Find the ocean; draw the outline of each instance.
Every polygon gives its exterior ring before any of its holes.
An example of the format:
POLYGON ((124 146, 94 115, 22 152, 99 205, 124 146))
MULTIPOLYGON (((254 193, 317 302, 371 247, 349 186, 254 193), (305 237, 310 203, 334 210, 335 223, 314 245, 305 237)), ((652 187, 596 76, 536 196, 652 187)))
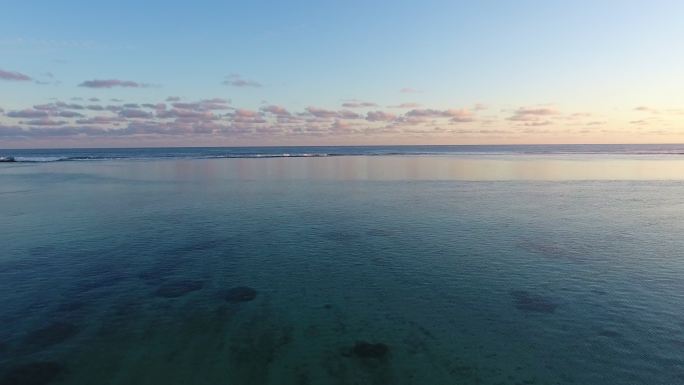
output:
POLYGON ((538 146, 410 146, 0 150, 0 156, 15 160, 0 163, 0 384, 673 384, 684 383, 684 178, 684 145, 542 145, 538 146))

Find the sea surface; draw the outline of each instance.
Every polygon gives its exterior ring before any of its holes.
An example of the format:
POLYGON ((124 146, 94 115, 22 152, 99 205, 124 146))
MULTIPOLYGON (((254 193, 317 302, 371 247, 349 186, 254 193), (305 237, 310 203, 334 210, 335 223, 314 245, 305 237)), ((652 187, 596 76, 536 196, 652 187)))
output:
POLYGON ((0 156, 16 158, 0 166, 0 384, 421 384, 683 384, 684 373, 684 145, 440 146, 22 150, 0 150, 0 156))

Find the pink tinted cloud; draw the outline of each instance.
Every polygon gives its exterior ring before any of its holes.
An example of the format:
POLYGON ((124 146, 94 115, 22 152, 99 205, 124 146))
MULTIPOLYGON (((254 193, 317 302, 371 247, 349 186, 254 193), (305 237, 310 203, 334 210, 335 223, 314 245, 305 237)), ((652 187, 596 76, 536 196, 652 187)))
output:
POLYGON ((288 111, 283 107, 275 105, 270 105, 261 108, 262 111, 270 113, 274 115, 281 116, 289 116, 291 115, 289 111, 288 111))
POLYGON ((2 80, 17 81, 28 81, 32 80, 32 78, 25 74, 13 71, 8 71, 0 69, 0 79, 2 80))
POLYGON ((245 109, 239 109, 235 111, 234 116, 236 117, 245 118, 249 118, 258 117, 259 113, 256 111, 249 110, 245 109))
POLYGON ((451 122, 459 123, 463 123, 472 122, 475 120, 473 114, 469 110, 463 109, 452 109, 447 111, 451 117, 451 122))

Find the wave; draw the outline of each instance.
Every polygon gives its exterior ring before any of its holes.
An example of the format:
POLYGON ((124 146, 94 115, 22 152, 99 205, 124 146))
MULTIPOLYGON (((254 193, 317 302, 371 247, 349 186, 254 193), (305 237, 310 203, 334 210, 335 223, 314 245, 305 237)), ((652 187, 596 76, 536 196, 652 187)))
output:
POLYGON ((156 156, 135 155, 133 156, 0 156, 0 162, 27 163, 67 162, 68 161, 97 161, 120 160, 132 159, 145 160, 180 159, 228 159, 251 158, 295 158, 318 157, 323 157, 347 155, 362 155, 360 154, 338 154, 316 153, 301 153, 265 154, 255 153, 253 154, 235 154, 213 155, 178 155, 156 156))
POLYGON ((498 146, 362 146, 342 147, 338 146, 316 147, 269 147, 200 148, 94 149, 30 150, 3 150, 0 154, 0 162, 22 162, 29 163, 128 160, 197 159, 279 158, 307 158, 349 156, 522 156, 673 156, 684 155, 684 145, 500 145, 498 146))

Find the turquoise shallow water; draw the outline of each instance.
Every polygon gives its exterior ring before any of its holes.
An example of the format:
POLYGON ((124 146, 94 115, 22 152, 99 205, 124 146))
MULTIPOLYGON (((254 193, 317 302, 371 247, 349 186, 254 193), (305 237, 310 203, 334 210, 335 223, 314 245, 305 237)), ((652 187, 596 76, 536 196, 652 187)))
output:
POLYGON ((684 183, 677 175, 681 161, 620 156, 618 160, 575 155, 558 157, 499 157, 348 157, 292 159, 188 159, 2 164, 0 171, 0 383, 95 384, 673 384, 684 383, 684 183), (358 341, 385 344, 387 351, 372 358, 355 347, 358 341), (257 295, 234 296, 236 286, 253 288, 257 295))

